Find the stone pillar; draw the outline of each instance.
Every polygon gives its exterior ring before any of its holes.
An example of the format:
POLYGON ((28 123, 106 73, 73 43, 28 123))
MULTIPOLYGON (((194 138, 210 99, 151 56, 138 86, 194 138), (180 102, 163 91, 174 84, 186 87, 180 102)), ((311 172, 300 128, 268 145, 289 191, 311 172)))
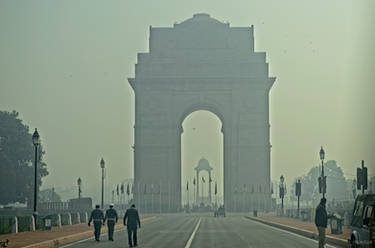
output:
POLYGON ((36 224, 34 216, 31 216, 31 226, 30 227, 31 231, 35 231, 36 229, 36 224))
POLYGON ((77 213, 77 220, 78 224, 81 223, 80 213, 78 211, 77 213))
POLYGON ((68 213, 68 225, 72 225, 72 218, 71 213, 68 213))
POLYGON ((16 215, 14 218, 14 223, 12 229, 12 233, 18 233, 18 219, 16 215))
POLYGON ((61 217, 61 216, 59 213, 57 216, 57 226, 60 227, 62 226, 61 217))

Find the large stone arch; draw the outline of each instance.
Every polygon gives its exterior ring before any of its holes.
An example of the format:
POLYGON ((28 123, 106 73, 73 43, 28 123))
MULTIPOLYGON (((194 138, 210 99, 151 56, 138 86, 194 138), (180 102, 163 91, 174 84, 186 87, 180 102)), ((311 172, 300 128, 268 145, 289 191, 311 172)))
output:
POLYGON ((229 211, 247 211, 254 207, 252 202, 262 200, 264 206, 270 206, 270 169, 269 114, 268 95, 275 78, 269 77, 265 54, 254 51, 253 27, 231 27, 226 23, 221 23, 205 14, 199 14, 171 28, 150 28, 150 52, 138 54, 135 77, 128 79, 135 93, 135 127, 134 162, 135 192, 135 201, 142 211, 167 212, 178 211, 181 203, 181 142, 182 122, 190 113, 199 110, 207 110, 218 116, 221 121, 224 140, 224 203, 229 211))

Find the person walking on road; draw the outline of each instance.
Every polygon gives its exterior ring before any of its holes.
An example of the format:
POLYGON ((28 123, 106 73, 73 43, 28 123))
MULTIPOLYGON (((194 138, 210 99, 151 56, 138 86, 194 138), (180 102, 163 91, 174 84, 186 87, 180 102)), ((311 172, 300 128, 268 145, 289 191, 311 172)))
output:
POLYGON ((114 207, 114 204, 112 202, 110 205, 110 208, 106 210, 106 213, 104 218, 104 222, 107 221, 108 231, 108 238, 110 241, 114 241, 113 236, 114 231, 115 227, 115 223, 116 224, 118 220, 118 216, 116 210, 112 207, 114 207))
POLYGON ((326 209, 326 199, 324 198, 322 198, 319 205, 318 205, 316 209, 315 220, 315 224, 317 227, 319 235, 319 248, 323 248, 325 247, 326 239, 325 231, 326 231, 328 220, 328 215, 326 209))
POLYGON ((100 206, 98 205, 97 204, 95 208, 91 213, 91 215, 88 224, 88 226, 91 226, 91 221, 93 221, 94 225, 94 231, 95 239, 98 243, 100 240, 101 226, 104 225, 104 215, 102 210, 100 210, 100 206))
POLYGON ((127 226, 129 247, 133 247, 133 246, 134 243, 134 247, 138 246, 137 245, 137 225, 140 229, 141 227, 141 225, 139 215, 137 209, 135 208, 135 204, 132 204, 130 208, 126 210, 123 221, 125 227, 126 226, 127 226))

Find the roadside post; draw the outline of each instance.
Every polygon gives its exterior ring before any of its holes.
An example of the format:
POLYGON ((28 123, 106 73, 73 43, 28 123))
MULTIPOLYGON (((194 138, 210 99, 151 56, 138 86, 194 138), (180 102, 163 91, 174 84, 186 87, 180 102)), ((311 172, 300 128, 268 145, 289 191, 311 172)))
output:
POLYGON ((299 178, 298 181, 296 183, 296 188, 295 190, 297 198, 297 218, 299 218, 300 208, 300 204, 301 188, 301 182, 299 178))
POLYGON ((367 190, 368 186, 368 178, 367 167, 364 166, 364 160, 362 160, 361 164, 361 168, 357 168, 357 189, 360 190, 362 189, 362 194, 364 194, 364 191, 367 190))

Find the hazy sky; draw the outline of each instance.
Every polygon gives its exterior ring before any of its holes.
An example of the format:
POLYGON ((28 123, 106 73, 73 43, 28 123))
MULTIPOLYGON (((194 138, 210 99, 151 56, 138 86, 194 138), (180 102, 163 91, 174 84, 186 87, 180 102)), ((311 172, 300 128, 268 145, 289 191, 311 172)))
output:
MULTIPOLYGON (((319 162, 318 152, 322 144, 326 150, 326 158, 337 160, 347 177, 353 177, 360 160, 364 159, 368 165, 370 175, 375 175, 375 99, 375 83, 372 75, 375 68, 375 0, 315 0, 262 0, 222 1, 216 0, 116 1, 76 0, 36 1, 0 0, 0 110, 18 110, 22 119, 33 129, 38 127, 46 152, 46 160, 50 174, 44 181, 44 186, 62 187, 75 185, 79 175, 85 185, 99 192, 100 169, 99 160, 103 156, 107 165, 107 177, 117 183, 124 178, 132 177, 132 154, 134 114, 134 94, 126 79, 134 76, 134 66, 137 52, 147 52, 149 26, 169 26, 189 18, 195 13, 207 13, 220 21, 229 22, 231 26, 255 26, 255 51, 265 51, 270 65, 270 75, 278 77, 270 93, 270 111, 272 154, 272 179, 277 179, 283 173, 287 181, 305 173, 319 162)), ((184 126, 186 131, 196 126, 203 135, 184 134, 187 143, 195 137, 195 142, 202 144, 212 128, 207 122, 220 126, 215 116, 200 112, 189 117, 184 126)), ((190 160, 203 156, 210 157, 214 166, 220 166, 222 154, 215 154, 221 150, 214 145, 197 155, 187 144, 185 154, 194 154, 190 160)), ((219 131, 215 137, 220 141, 219 131)))

